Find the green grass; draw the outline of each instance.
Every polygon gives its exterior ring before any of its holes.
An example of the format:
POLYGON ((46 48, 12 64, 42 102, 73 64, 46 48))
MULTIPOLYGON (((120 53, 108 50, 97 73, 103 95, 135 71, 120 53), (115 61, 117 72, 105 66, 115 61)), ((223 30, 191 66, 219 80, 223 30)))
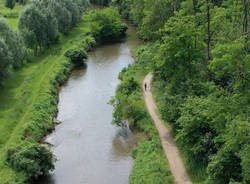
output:
POLYGON ((69 61, 64 57, 64 53, 69 49, 74 47, 82 42, 83 38, 83 33, 89 31, 88 21, 81 20, 81 22, 70 32, 68 36, 61 36, 60 42, 39 56, 31 58, 32 62, 21 69, 13 73, 11 77, 5 82, 5 86, 0 91, 0 170, 0 183, 3 184, 7 182, 13 182, 16 180, 21 181, 25 178, 23 173, 16 173, 5 163, 6 157, 6 151, 9 147, 14 146, 26 140, 36 141, 40 141, 46 132, 53 129, 52 115, 56 115, 57 107, 57 98, 58 82, 65 80, 66 76, 70 69, 69 61), (60 79, 61 77, 65 79, 60 79))
POLYGON ((14 31, 18 32, 18 20, 20 19, 16 18, 6 18, 6 19, 14 31))

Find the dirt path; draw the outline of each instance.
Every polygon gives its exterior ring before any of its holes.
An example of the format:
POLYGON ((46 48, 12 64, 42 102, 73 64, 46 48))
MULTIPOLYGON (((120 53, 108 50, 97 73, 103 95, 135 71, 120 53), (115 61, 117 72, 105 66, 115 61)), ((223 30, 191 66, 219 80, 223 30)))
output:
POLYGON ((150 86, 153 75, 150 72, 145 78, 143 82, 144 96, 147 108, 158 130, 159 134, 165 154, 168 160, 168 162, 170 166, 171 171, 175 179, 178 184, 192 184, 192 183, 187 173, 181 158, 180 155, 178 148, 169 129, 163 124, 163 122, 157 114, 157 108, 153 98, 152 91, 151 93, 150 86), (147 89, 145 92, 145 85, 144 87, 145 82, 147 85, 147 89))

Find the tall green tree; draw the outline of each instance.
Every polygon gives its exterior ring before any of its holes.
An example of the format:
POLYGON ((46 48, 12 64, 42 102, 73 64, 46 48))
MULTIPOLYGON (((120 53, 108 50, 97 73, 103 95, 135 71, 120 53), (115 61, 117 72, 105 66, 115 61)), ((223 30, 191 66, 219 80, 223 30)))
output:
POLYGON ((76 25, 80 18, 80 8, 77 3, 76 1, 72 0, 60 0, 59 2, 63 4, 63 5, 71 14, 72 18, 71 25, 72 27, 76 26, 76 25))
POLYGON ((125 33, 127 29, 127 25, 125 24, 121 21, 119 13, 117 9, 112 7, 113 8, 106 8, 100 11, 95 11, 90 14, 89 17, 92 23, 90 26, 91 30, 91 31, 93 35, 97 41, 116 41, 125 35, 125 33))
POLYGON ((44 46, 45 39, 46 40, 47 40, 46 36, 47 36, 45 28, 46 22, 46 18, 43 14, 35 5, 36 4, 32 4, 25 8, 25 9, 20 16, 19 21, 19 29, 21 33, 24 38, 25 42, 27 46, 28 47, 34 50, 34 54, 37 55, 38 53, 38 49, 40 48, 41 50, 44 46))
POLYGON ((64 7, 63 4, 59 3, 55 1, 52 1, 50 4, 50 10, 51 8, 54 14, 56 19, 57 19, 59 33, 60 32, 64 34, 65 34, 71 29, 72 21, 72 16, 71 12, 64 7))
POLYGON ((12 56, 13 61, 12 62, 12 66, 16 69, 23 65, 27 56, 27 51, 24 45, 23 39, 21 37, 18 33, 14 32, 7 22, 4 18, 0 18, 0 38, 2 38, 8 47, 9 50, 12 56))
POLYGON ((4 85, 3 84, 4 79, 8 77, 9 73, 9 67, 12 61, 12 58, 10 52, 9 53, 8 48, 4 41, 1 38, 0 41, 0 85, 4 85))
POLYGON ((138 26, 140 27, 143 21, 143 19, 145 15, 144 16, 144 11, 145 1, 143 0, 134 0, 131 7, 130 13, 132 21, 138 26))
POLYGON ((204 55, 203 50, 204 48, 200 30, 195 25, 193 16, 188 16, 184 17, 180 16, 176 16, 169 19, 165 26, 164 31, 163 44, 160 46, 158 54, 154 57, 155 63, 155 72, 159 75, 162 80, 169 81, 171 82, 172 89, 174 93, 178 92, 182 87, 183 91, 187 92, 187 89, 192 87, 185 82, 195 79, 200 76, 198 71, 201 67, 204 59, 204 55))
POLYGON ((42 50, 43 49, 48 47, 57 42, 58 38, 58 32, 57 23, 56 19, 49 8, 44 8, 42 4, 41 3, 37 1, 28 6, 22 13, 20 16, 19 21, 19 29, 24 38, 25 42, 27 46, 28 47, 34 50, 34 54, 37 55, 38 53, 38 49, 42 50))
POLYGON ((91 3, 105 6, 110 5, 108 4, 112 1, 110 0, 90 0, 91 3))
POLYGON ((159 29, 164 27, 164 25, 168 19, 174 15, 174 12, 177 7, 176 3, 174 1, 170 0, 156 0, 154 1, 146 0, 144 6, 145 7, 143 11, 144 13, 144 18, 143 18, 141 26, 139 28, 140 35, 145 39, 148 40, 152 40, 160 38, 160 36, 158 33, 159 29))
POLYGON ((234 42, 223 44, 218 44, 216 47, 213 51, 214 58, 211 62, 210 65, 210 69, 215 73, 217 78, 220 80, 223 87, 233 87, 233 89, 229 89, 229 90, 233 90, 234 92, 239 93, 246 96, 250 99, 250 94, 249 96, 250 88, 249 84, 250 82, 250 55, 246 48, 245 47, 243 38, 239 39, 234 41, 234 42))
POLYGON ((13 9, 15 6, 16 0, 6 0, 5 2, 5 6, 11 9, 13 9))

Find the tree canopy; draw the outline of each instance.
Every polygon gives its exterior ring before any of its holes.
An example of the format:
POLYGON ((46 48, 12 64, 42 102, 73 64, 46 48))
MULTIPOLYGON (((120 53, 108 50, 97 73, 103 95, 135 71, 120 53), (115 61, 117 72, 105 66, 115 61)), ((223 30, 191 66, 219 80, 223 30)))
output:
POLYGON ((248 175, 250 171, 249 162, 250 152, 249 154, 250 122, 250 61, 249 36, 250 14, 249 1, 245 0, 228 1, 224 0, 180 0, 176 1, 170 0, 113 0, 112 4, 116 5, 123 16, 131 20, 137 27, 137 31, 143 39, 149 41, 148 46, 139 48, 137 52, 138 63, 141 67, 150 68, 154 73, 154 85, 162 117, 172 126, 172 130, 180 147, 186 158, 188 168, 197 182, 214 183, 222 184, 240 182, 245 184, 250 182, 248 175), (197 172, 202 172, 201 177, 197 172))

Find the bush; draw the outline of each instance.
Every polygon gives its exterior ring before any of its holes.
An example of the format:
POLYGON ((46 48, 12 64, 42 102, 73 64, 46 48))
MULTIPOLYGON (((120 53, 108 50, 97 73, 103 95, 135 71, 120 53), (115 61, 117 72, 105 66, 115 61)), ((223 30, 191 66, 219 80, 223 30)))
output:
POLYGON ((106 9, 96 11, 92 11, 89 16, 89 18, 92 23, 90 27, 91 27, 91 31, 94 37, 97 41, 105 42, 106 41, 116 41, 125 36, 126 31, 128 28, 127 24, 123 23, 121 20, 120 15, 117 9, 115 8, 104 8, 106 9))
POLYGON ((85 35, 87 36, 83 35, 85 36, 82 42, 82 46, 81 44, 82 48, 83 48, 87 51, 89 51, 93 49, 96 44, 95 38, 90 35, 85 35))
POLYGON ((34 143, 29 143, 27 144, 18 146, 14 148, 9 149, 7 153, 7 160, 8 162, 15 171, 19 172, 23 172, 27 175, 29 180, 37 179, 40 176, 48 176, 49 172, 50 171, 54 169, 54 165, 53 163, 55 160, 53 155, 48 149, 44 147, 39 144, 34 143))
POLYGON ((69 58, 74 65, 76 67, 80 67, 84 65, 84 63, 88 57, 87 52, 83 49, 71 49, 69 50, 65 53, 65 55, 68 59, 69 58))

